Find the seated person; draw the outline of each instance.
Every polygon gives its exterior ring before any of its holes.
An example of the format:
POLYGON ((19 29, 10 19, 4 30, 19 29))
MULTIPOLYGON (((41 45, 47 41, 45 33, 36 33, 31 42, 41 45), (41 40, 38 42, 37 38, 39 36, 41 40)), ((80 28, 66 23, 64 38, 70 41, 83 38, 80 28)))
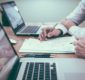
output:
POLYGON ((55 28, 50 28, 48 27, 43 29, 41 34, 39 35, 39 39, 42 40, 47 40, 47 37, 54 37, 66 34, 67 33, 68 33, 76 37, 77 38, 76 42, 74 42, 76 52, 76 56, 77 55, 81 56, 85 58, 85 27, 79 27, 78 25, 84 21, 85 19, 85 0, 81 0, 79 4, 70 15, 67 16, 66 19, 62 20, 55 28))

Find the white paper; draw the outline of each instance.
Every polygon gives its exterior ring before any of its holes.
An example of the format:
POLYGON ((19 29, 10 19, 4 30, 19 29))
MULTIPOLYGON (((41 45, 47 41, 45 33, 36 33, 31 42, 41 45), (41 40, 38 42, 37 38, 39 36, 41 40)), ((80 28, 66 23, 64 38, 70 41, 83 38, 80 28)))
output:
POLYGON ((27 39, 25 40, 22 46, 19 51, 20 52, 28 52, 41 53, 74 53, 75 52, 74 47, 74 45, 72 44, 75 40, 75 38, 73 37, 60 37, 58 38, 45 41, 41 41, 37 39, 31 39, 33 38, 27 39))

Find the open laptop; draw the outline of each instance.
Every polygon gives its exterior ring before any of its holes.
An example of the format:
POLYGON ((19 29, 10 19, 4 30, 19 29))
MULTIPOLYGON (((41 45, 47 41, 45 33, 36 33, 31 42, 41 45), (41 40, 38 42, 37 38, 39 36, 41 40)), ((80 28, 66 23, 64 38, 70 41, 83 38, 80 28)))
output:
POLYGON ((15 2, 13 1, 11 1, 7 2, 1 3, 1 6, 3 10, 6 15, 11 27, 12 27, 13 30, 15 34, 21 36, 19 35, 23 36, 27 35, 25 36, 29 35, 34 36, 38 36, 42 29, 41 28, 43 27, 41 23, 37 24, 38 23, 33 24, 31 23, 30 22, 28 26, 26 26, 24 21, 17 6, 15 2))
POLYGON ((85 80, 85 61, 84 59, 66 58, 68 59, 62 58, 58 59, 52 58, 28 58, 30 57, 25 58, 21 58, 19 57, 14 49, 10 43, 8 38, 1 24, 0 25, 0 80, 85 80))

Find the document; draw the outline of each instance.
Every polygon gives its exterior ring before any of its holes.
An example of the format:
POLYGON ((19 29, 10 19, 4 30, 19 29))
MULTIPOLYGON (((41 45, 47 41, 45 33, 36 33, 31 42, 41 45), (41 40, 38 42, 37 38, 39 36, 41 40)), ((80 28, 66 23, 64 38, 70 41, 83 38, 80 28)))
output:
POLYGON ((75 37, 71 36, 73 37, 61 37, 53 39, 50 39, 46 41, 41 41, 37 39, 31 39, 33 38, 27 39, 23 42, 23 44, 20 49, 19 52, 26 52, 39 53, 52 53, 50 54, 55 53, 74 53, 75 52, 74 45, 72 44, 75 40, 75 37))

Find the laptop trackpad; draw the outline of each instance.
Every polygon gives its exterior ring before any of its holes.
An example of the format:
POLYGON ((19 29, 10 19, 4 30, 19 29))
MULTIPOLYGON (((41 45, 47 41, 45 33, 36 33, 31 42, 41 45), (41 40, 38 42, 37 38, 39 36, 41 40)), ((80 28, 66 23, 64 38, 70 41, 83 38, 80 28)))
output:
POLYGON ((65 80, 85 80, 85 73, 81 73, 75 72, 72 73, 68 72, 70 73, 65 73, 64 78, 65 76, 65 80))
POLYGON ((85 60, 83 59, 75 59, 71 58, 73 59, 66 59, 60 60, 58 64, 55 66, 57 66, 58 76, 59 80, 85 80, 85 60))

